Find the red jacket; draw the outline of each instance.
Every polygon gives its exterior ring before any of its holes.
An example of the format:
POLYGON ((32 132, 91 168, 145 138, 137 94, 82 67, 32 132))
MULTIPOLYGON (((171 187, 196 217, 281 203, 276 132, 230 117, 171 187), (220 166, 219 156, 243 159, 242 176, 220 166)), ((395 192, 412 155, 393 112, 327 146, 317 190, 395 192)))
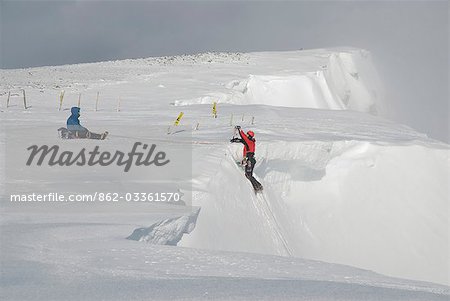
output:
POLYGON ((244 145, 243 152, 243 157, 247 157, 247 153, 252 153, 252 156, 255 152, 255 144, 256 140, 253 138, 249 138, 245 133, 243 130, 239 130, 239 133, 241 138, 244 145))

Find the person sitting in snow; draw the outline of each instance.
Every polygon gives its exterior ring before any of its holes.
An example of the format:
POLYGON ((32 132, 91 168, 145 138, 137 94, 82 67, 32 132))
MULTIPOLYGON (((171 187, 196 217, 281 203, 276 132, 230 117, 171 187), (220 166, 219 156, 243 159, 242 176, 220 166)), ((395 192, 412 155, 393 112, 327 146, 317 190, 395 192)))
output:
POLYGON ((66 123, 67 125, 67 129, 72 132, 78 132, 78 134, 82 135, 89 131, 85 127, 81 126, 79 119, 80 115, 80 108, 78 107, 72 107, 71 110, 71 114, 66 123))
POLYGON ((66 123, 68 129, 61 128, 57 131, 61 131, 61 137, 69 139, 74 138, 102 139, 100 140, 104 140, 109 132, 105 132, 102 134, 98 134, 90 132, 87 128, 81 126, 79 119, 80 115, 80 107, 71 107, 71 114, 66 123))
POLYGON ((254 132, 250 130, 246 133, 242 130, 240 126, 236 126, 235 129, 239 132, 240 138, 234 138, 229 141, 235 143, 240 143, 244 144, 243 153, 243 159, 242 163, 245 167, 245 173, 248 178, 253 177, 253 170, 256 163, 255 156, 255 146, 256 141, 254 137, 255 136, 254 132))

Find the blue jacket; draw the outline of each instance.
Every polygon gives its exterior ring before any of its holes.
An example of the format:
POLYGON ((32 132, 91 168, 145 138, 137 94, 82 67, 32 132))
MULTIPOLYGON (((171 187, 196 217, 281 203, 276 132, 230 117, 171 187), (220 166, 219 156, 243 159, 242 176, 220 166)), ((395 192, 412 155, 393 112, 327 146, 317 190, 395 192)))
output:
POLYGON ((87 129, 81 126, 80 123, 79 119, 80 113, 80 108, 78 107, 72 107, 71 110, 71 115, 67 120, 67 129, 70 131, 87 131, 87 129))

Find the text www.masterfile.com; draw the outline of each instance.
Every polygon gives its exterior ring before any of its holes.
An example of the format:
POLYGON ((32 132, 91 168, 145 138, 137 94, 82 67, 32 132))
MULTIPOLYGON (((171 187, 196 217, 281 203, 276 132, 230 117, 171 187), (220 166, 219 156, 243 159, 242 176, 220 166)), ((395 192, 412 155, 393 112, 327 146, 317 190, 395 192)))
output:
POLYGON ((130 192, 126 193, 110 192, 96 192, 88 194, 68 194, 54 192, 50 193, 10 194, 10 201, 13 202, 117 202, 121 201, 132 202, 177 202, 181 200, 182 192, 130 192))

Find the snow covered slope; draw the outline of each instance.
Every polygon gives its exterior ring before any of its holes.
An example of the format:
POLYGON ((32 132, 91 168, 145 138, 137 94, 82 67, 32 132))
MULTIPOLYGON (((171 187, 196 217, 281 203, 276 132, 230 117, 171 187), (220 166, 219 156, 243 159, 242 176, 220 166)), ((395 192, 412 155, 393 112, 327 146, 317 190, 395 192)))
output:
POLYGON ((256 124, 251 128, 259 134, 256 174, 266 188, 263 197, 255 197, 248 183, 242 182, 243 178, 232 159, 240 154, 240 147, 220 148, 206 145, 194 162, 206 161, 209 171, 199 170, 199 183, 193 187, 203 191, 197 194, 198 204, 212 216, 199 218, 196 231, 183 239, 184 245, 211 248, 296 256, 353 265, 396 276, 448 283, 448 183, 449 159, 447 146, 429 141, 407 128, 361 114, 297 109, 286 111, 277 108, 277 114, 262 124, 256 124), (283 120, 273 125, 273 120, 283 120), (219 241, 215 233, 221 233, 219 241))
POLYGON ((235 252, 214 251, 198 249, 155 245, 124 239, 134 223, 155 220, 165 216, 146 213, 138 215, 92 215, 88 216, 65 214, 50 217, 46 214, 27 215, 19 213, 2 215, 1 293, 5 300, 195 300, 393 300, 414 300, 441 301, 448 300, 450 289, 441 285, 391 278, 368 271, 346 266, 302 259, 235 252))
MULTIPOLYGON (((408 127, 374 116, 383 104, 382 90, 366 50, 346 48, 285 52, 237 54, 227 53, 144 59, 19 70, 0 70, 1 118, 3 129, 14 129, 19 137, 48 137, 64 124, 70 107, 81 101, 82 121, 89 129, 110 131, 107 145, 118 145, 132 141, 161 141, 192 152, 192 187, 181 188, 191 192, 193 205, 202 207, 196 221, 165 208, 162 212, 143 207, 138 214, 122 208, 111 217, 98 206, 84 218, 61 209, 64 219, 43 212, 30 219, 2 202, 2 239, 2 264, 17 272, 12 279, 23 277, 29 267, 38 274, 49 269, 51 275, 68 275, 73 268, 81 274, 102 275, 107 269, 109 277, 99 277, 96 283, 108 291, 108 284, 118 281, 129 283, 134 279, 153 279, 152 288, 162 284, 157 277, 179 281, 182 274, 182 288, 171 293, 169 288, 158 293, 159 299, 182 298, 182 291, 191 299, 199 298, 191 289, 203 284, 212 297, 226 299, 228 295, 213 288, 215 283, 227 283, 234 299, 250 299, 246 286, 266 292, 253 295, 254 299, 286 298, 316 300, 345 299, 390 300, 402 298, 410 300, 438 300, 448 298, 448 287, 399 280, 373 274, 363 283, 376 289, 360 292, 360 270, 349 267, 339 280, 328 275, 340 274, 342 266, 317 262, 317 270, 309 259, 348 265, 396 277, 449 284, 449 146, 432 140, 408 127), (236 162, 241 154, 241 146, 228 144, 236 124, 255 131, 257 142, 255 175, 265 187, 263 194, 256 197, 236 162), (156 246, 125 239, 137 229, 148 236, 137 240, 149 241, 187 231, 177 245, 190 248, 156 246), (185 112, 181 124, 193 129, 192 134, 181 132, 171 135, 157 129, 171 125, 180 111, 185 112), (165 221, 176 221, 162 230, 170 232, 154 234, 165 221), (25 89, 29 108, 23 110, 21 89, 25 89), (218 101, 218 118, 212 118, 211 105, 218 101), (244 287, 234 283, 233 277, 247 277, 244 287), (58 110, 60 93, 64 89, 65 95, 62 111, 58 110), (35 231, 26 234, 29 223, 33 229, 42 229, 38 239, 35 231), (283 296, 277 286, 291 292, 283 296), (10 92, 10 107, 4 106, 10 92), (20 252, 23 246, 29 249, 25 255, 20 252), (401 291, 385 291, 386 286, 401 291), (315 277, 305 276, 311 269, 315 277), (259 272, 263 263, 267 272, 259 272), (336 287, 326 287, 330 280, 336 287), (98 111, 94 110, 98 94, 98 111), (91 253, 80 256, 87 248, 91 253), (309 291, 300 292, 299 285, 309 291), (200 256, 204 261, 190 258, 200 256), (357 295, 346 294, 348 289, 357 295)), ((51 189, 52 184, 35 181, 22 186, 22 193, 44 188, 51 189)), ((146 293, 135 287, 136 299, 141 299, 146 293)), ((8 292, 20 295, 7 280, 8 292)), ((3 156, 5 145, 10 137, 4 135, 2 142, 3 156)), ((76 286, 82 278, 72 277, 76 286)))

